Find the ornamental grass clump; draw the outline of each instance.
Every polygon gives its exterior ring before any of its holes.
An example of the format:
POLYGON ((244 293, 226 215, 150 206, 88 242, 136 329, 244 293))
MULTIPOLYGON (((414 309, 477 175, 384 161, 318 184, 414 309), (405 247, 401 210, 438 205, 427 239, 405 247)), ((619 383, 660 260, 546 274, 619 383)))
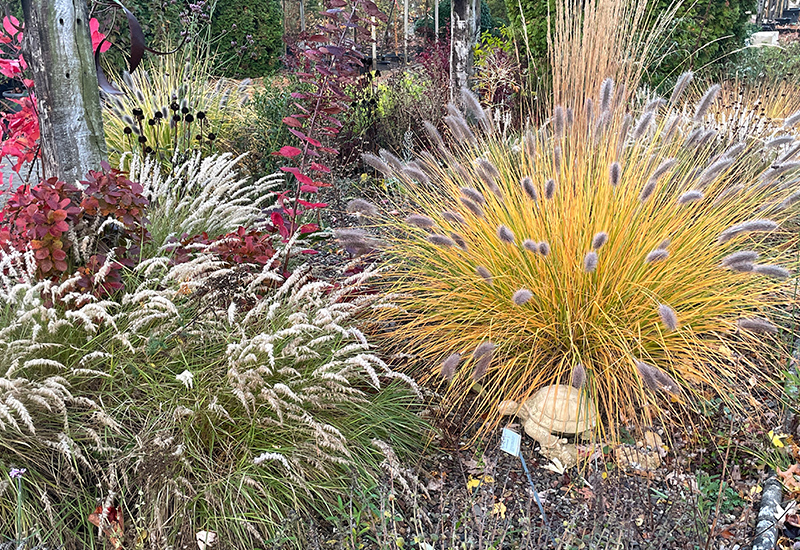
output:
MULTIPOLYGON (((732 365, 717 350, 731 340, 752 359, 773 341, 764 338, 777 330, 768 318, 790 300, 795 277, 793 248, 797 238, 783 226, 797 212, 787 202, 799 188, 800 165, 775 174, 792 143, 767 147, 770 135, 742 140, 718 130, 713 106, 720 87, 712 86, 693 98, 677 89, 669 101, 654 101, 638 112, 630 100, 638 82, 637 64, 629 60, 617 64, 596 62, 615 78, 605 78, 586 68, 583 80, 564 67, 568 78, 554 68, 554 103, 573 112, 573 124, 549 121, 510 141, 478 124, 469 128, 472 139, 464 139, 463 116, 451 105, 455 144, 449 151, 416 160, 431 182, 423 187, 400 170, 392 174, 402 182, 416 216, 432 221, 424 225, 405 223, 405 234, 393 240, 396 329, 389 336, 399 346, 418 355, 417 373, 442 386, 449 407, 467 409, 473 421, 487 428, 498 422, 497 404, 506 399, 522 401, 547 384, 569 384, 576 365, 581 365, 583 390, 599 405, 609 434, 615 435, 621 418, 651 421, 660 397, 691 408, 713 394, 737 404, 746 380, 768 381, 766 374, 744 357, 732 365), (466 247, 445 246, 430 234, 460 234, 466 247), (491 354, 478 352, 491 341, 491 354), (579 81, 573 89, 564 84, 579 81)), ((603 44, 605 56, 616 56, 613 45, 603 44)), ((561 46, 574 45, 568 32, 561 46)), ((678 86, 686 88, 690 76, 683 76, 678 86)), ((574 48, 572 60, 580 58, 582 48, 574 48)))

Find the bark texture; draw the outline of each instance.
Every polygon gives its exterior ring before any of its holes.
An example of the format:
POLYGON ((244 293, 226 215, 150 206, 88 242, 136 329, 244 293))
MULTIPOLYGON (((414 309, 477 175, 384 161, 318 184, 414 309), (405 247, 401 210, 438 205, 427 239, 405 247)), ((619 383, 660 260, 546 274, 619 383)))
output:
POLYGON ((43 174, 46 178, 55 176, 64 181, 72 183, 85 177, 89 169, 100 170, 100 163, 107 158, 98 85, 88 21, 86 0, 22 0, 25 22, 23 54, 32 72, 36 93, 40 125, 43 174))
POLYGON ((479 0, 453 0, 451 12, 451 41, 450 64, 450 96, 453 101, 458 101, 461 89, 465 87, 469 88, 469 80, 472 74, 473 64, 473 47, 477 43, 479 28, 479 0))

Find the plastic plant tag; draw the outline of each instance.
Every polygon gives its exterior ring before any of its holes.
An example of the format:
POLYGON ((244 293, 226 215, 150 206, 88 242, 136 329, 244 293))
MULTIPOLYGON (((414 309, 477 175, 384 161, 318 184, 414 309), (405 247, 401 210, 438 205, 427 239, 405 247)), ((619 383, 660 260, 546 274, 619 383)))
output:
POLYGON ((504 428, 502 432, 501 441, 501 450, 513 456, 519 456, 521 443, 521 435, 507 428, 504 428))

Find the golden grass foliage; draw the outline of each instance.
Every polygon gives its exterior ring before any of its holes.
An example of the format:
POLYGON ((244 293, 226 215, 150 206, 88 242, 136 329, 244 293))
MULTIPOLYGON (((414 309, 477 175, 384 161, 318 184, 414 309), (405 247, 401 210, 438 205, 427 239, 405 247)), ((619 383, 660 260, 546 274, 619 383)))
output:
MULTIPOLYGON (((713 88, 696 103, 656 101, 633 117, 603 93, 615 98, 615 83, 608 79, 593 102, 609 109, 595 109, 592 117, 577 118, 568 106, 556 106, 548 123, 516 140, 504 141, 491 131, 465 133, 463 121, 450 121, 454 130, 465 136, 456 150, 441 149, 390 173, 403 182, 416 212, 399 225, 405 230, 392 244, 398 263, 394 276, 397 329, 390 335, 399 344, 419 356, 421 373, 442 382, 450 405, 458 407, 477 382, 479 392, 471 417, 491 427, 497 420, 497 404, 504 399, 523 400, 545 384, 570 382, 570 374, 578 363, 585 369, 585 387, 612 425, 620 418, 636 418, 658 389, 674 394, 677 402, 697 403, 700 396, 718 395, 733 400, 732 388, 745 386, 752 375, 763 382, 763 374, 743 361, 730 362, 719 349, 733 337, 737 344, 756 351, 777 329, 764 318, 791 299, 795 237, 780 229, 797 206, 799 162, 786 157, 794 144, 765 147, 774 136, 735 143, 715 131, 717 120, 707 114, 718 88, 713 88)), ((477 121, 487 121, 488 113, 475 112, 477 121)))

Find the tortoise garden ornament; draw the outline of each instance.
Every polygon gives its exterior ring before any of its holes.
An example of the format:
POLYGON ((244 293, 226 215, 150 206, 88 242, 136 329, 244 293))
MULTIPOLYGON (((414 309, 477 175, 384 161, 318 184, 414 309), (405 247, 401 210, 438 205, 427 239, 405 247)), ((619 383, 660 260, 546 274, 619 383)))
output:
POLYGON ((569 385, 551 385, 542 388, 520 405, 512 400, 502 401, 499 406, 499 414, 504 415, 515 415, 521 419, 525 432, 541 445, 541 454, 551 459, 556 458, 567 467, 575 465, 577 461, 577 450, 575 444, 568 444, 566 440, 555 434, 579 434, 590 435, 597 424, 597 410, 591 398, 579 389, 569 385))

